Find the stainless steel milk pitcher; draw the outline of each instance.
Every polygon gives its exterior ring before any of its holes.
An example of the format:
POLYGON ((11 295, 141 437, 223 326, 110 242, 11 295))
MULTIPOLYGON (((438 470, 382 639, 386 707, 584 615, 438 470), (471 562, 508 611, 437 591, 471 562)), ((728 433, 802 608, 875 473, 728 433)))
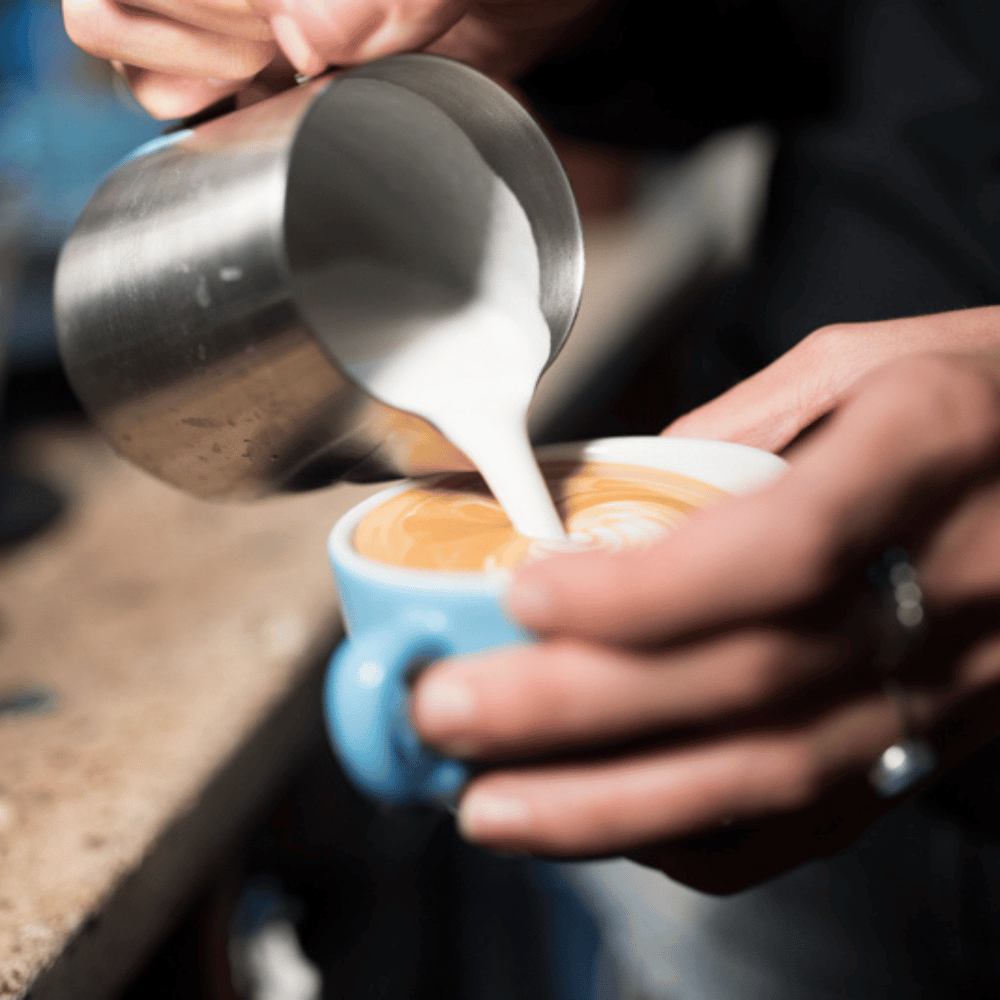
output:
POLYGON ((582 288, 582 238, 575 204, 560 163, 536 124, 512 96, 481 74, 457 62, 426 55, 401 55, 310 83, 142 148, 111 174, 88 203, 62 250, 55 285, 55 310, 62 356, 71 383, 96 424, 118 452, 160 478, 203 498, 251 497, 339 480, 370 481, 469 467, 468 461, 426 421, 380 402, 351 380, 338 360, 339 339, 364 336, 388 309, 378 282, 363 279, 365 260, 385 269, 415 270, 459 296, 471 279, 482 228, 475 177, 490 170, 513 190, 530 221, 540 256, 542 309, 551 331, 551 362, 570 330, 582 288))

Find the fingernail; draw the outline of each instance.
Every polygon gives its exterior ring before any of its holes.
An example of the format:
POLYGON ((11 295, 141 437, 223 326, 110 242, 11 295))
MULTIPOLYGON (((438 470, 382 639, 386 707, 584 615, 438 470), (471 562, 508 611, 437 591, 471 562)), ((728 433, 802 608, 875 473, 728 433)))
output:
POLYGON ((544 619, 550 610, 552 603, 550 589, 545 585, 530 578, 525 580, 515 579, 507 595, 506 602, 509 609, 516 618, 531 621, 544 619))
POLYGON ((529 824, 531 812, 528 802, 523 799, 484 792, 473 791, 465 796, 460 805, 457 818, 457 826, 462 836, 473 841, 499 834, 504 835, 524 830, 529 824))
POLYGON ((433 730, 446 729, 469 724, 476 716, 476 699, 471 689, 465 684, 452 677, 431 675, 419 684, 416 695, 419 716, 422 723, 433 730))
POLYGON ((279 45, 287 57, 301 74, 308 76, 319 75, 325 68, 325 63, 305 38, 296 22, 286 14, 275 14, 270 21, 270 26, 279 45))

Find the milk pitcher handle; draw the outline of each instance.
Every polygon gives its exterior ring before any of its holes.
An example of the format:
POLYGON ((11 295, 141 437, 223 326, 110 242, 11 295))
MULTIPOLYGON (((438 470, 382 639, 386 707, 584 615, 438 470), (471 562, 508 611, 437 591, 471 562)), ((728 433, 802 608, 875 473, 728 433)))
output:
POLYGON ((380 801, 398 805, 421 802, 451 805, 469 778, 468 770, 464 764, 441 757, 422 744, 408 717, 409 684, 415 673, 436 659, 455 651, 435 626, 438 622, 415 615, 355 634, 343 642, 330 663, 324 688, 324 714, 330 737, 348 777, 365 793, 380 801))

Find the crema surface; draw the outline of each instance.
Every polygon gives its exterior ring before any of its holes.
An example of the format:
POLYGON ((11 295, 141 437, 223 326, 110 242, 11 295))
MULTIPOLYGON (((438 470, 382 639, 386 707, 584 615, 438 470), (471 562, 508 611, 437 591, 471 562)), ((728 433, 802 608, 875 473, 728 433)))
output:
POLYGON ((519 563, 565 548, 600 547, 613 550, 645 544, 678 526, 694 509, 714 504, 727 494, 718 488, 679 474, 622 463, 543 462, 542 471, 568 534, 568 544, 540 542, 519 534, 478 475, 471 473, 454 474, 393 497, 365 516, 354 532, 354 546, 361 555, 380 562, 417 569, 453 571, 489 571, 515 568, 519 563))

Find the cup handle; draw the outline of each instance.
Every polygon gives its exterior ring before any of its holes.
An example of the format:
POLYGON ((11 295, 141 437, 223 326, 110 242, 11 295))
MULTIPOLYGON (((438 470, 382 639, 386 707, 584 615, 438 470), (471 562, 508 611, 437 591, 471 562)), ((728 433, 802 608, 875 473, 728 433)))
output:
POLYGON ((324 687, 324 711, 328 732, 347 775, 362 792, 380 801, 399 805, 421 801, 452 805, 470 777, 464 764, 441 757, 422 744, 408 717, 408 683, 414 671, 422 665, 454 651, 434 622, 415 616, 355 635, 344 641, 331 660, 324 687))

